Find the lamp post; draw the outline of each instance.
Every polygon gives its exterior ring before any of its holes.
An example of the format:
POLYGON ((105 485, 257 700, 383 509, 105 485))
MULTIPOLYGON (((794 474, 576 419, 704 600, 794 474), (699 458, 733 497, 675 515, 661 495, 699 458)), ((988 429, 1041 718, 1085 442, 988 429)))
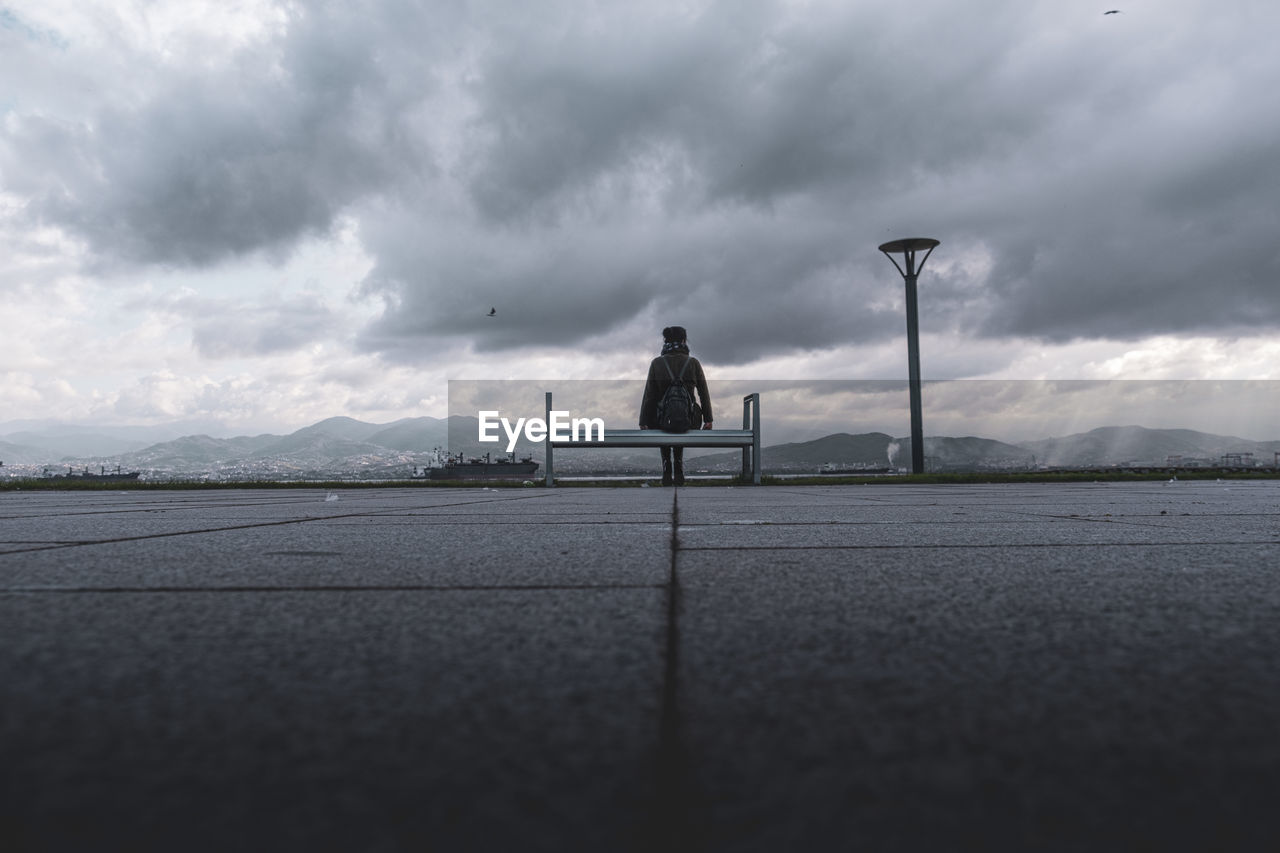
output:
POLYGON ((941 241, 929 238, 907 238, 886 242, 877 248, 890 259, 905 280, 908 347, 912 458, 912 474, 924 474, 923 436, 917 298, 917 276, 933 250, 941 241), (897 252, 903 255, 905 265, 900 265, 894 256, 897 252), (927 250, 917 264, 916 255, 919 250, 927 250))

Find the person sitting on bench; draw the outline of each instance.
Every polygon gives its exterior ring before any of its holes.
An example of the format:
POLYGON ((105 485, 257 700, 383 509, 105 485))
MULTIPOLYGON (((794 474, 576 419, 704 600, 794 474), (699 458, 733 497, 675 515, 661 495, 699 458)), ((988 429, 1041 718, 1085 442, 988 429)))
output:
MULTIPOLYGON (((680 326, 664 327, 662 353, 650 363, 638 424, 641 429, 660 429, 658 407, 668 388, 678 380, 689 390, 691 399, 695 389, 699 400, 693 406, 693 421, 689 429, 711 429, 713 420, 711 401, 703 369, 698 360, 690 355, 686 330, 680 326)), ((683 466, 683 447, 660 447, 663 468, 662 485, 683 485, 685 481, 683 466)))

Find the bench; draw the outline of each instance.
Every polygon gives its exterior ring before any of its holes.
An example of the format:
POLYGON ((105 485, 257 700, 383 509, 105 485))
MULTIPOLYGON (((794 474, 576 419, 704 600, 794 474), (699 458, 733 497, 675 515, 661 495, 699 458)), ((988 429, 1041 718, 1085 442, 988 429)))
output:
MULTIPOLYGON (((700 430, 683 433, 671 433, 658 430, 623 429, 604 429, 602 438, 592 432, 588 440, 552 440, 549 435, 545 441, 545 485, 554 486, 553 450, 557 449, 580 448, 658 448, 662 447, 727 448, 742 447, 742 477, 757 485, 761 484, 759 392, 743 397, 743 428, 700 430)), ((546 419, 550 424, 552 408, 552 392, 546 392, 546 419)))

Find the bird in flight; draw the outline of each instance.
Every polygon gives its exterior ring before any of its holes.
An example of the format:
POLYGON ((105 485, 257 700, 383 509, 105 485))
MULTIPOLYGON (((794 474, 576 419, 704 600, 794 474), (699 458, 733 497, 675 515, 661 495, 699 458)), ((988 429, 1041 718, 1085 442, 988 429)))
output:
POLYGON ((1122 10, 1114 9, 1115 10, 1110 10, 1103 12, 1104 16, 1109 15, 1119 14, 1122 10))
POLYGON ((496 307, 491 307, 490 313, 489 311, 487 315, 488 316, 494 316, 496 313, 496 307))

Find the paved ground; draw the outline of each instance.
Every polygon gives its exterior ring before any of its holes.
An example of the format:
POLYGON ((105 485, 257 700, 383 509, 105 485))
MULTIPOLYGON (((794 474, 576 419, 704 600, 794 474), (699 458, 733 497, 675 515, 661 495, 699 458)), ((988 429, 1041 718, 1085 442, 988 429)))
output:
POLYGON ((1280 826, 1280 482, 1136 484, 481 490, 283 491, 0 493, 0 850, 197 850, 1232 850, 1276 849, 1280 826))

